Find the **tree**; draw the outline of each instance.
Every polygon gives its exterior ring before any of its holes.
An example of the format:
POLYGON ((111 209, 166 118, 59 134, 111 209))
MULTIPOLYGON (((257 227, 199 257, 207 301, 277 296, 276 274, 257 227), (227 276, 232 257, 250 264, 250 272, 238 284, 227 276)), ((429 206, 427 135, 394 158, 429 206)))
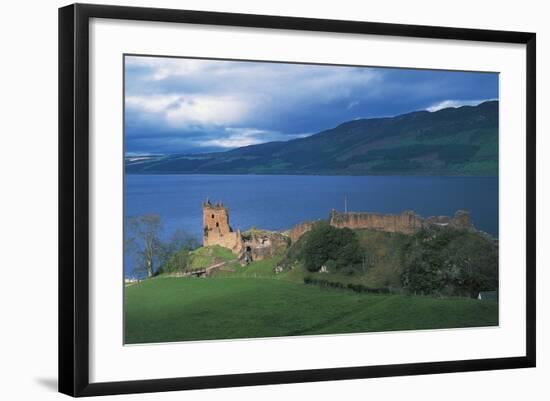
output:
POLYGON ((162 227, 160 216, 155 214, 149 214, 130 217, 127 222, 127 236, 125 244, 126 250, 132 253, 134 257, 134 270, 139 273, 144 272, 149 277, 153 276, 156 268, 159 266, 165 256, 165 250, 160 239, 160 232, 162 227))
POLYGON ((186 270, 189 264, 190 260, 189 252, 194 249, 199 245, 196 239, 183 230, 177 229, 172 235, 168 241, 164 244, 163 249, 162 264, 160 268, 161 272, 180 272, 186 270))
POLYGON ((315 224, 308 234, 307 240, 302 249, 302 256, 306 269, 310 271, 317 271, 326 263, 330 260, 330 265, 337 269, 347 268, 349 269, 361 264, 363 256, 357 236, 351 229, 347 228, 340 229, 332 226, 328 223, 323 221, 315 224))
POLYGON ((406 261, 402 275, 402 282, 403 286, 413 293, 426 294, 431 294, 439 291, 443 288, 445 284, 442 278, 441 260, 436 252, 417 243, 412 246, 407 253, 406 261))
POLYGON ((498 289, 498 251, 496 246, 489 241, 480 238, 474 241, 472 236, 464 236, 450 243, 443 255, 455 272, 452 277, 452 282, 456 287, 461 289, 464 294, 473 298, 477 297, 480 291, 490 291, 498 289))
POLYGON ((478 234, 446 228, 440 229, 425 229, 413 235, 404 253, 403 271, 401 277, 403 286, 413 293, 477 297, 479 292, 485 290, 496 290, 498 286, 498 249, 492 241, 478 234))
POLYGON ((185 231, 181 229, 176 229, 171 236, 164 245, 164 252, 168 258, 183 249, 191 250, 199 246, 197 239, 185 231))

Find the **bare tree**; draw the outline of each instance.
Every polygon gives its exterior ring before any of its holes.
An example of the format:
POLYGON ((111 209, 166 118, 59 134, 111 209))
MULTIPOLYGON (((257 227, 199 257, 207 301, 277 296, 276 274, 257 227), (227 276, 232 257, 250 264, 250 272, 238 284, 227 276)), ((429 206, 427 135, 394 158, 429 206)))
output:
POLYGON ((134 270, 146 272, 147 277, 152 277, 156 268, 162 260, 164 251, 160 238, 161 224, 160 216, 155 214, 142 215, 130 217, 127 222, 127 236, 125 244, 126 250, 132 252, 135 258, 134 270))
POLYGON ((181 229, 177 229, 166 242, 163 246, 164 249, 161 264, 161 271, 171 273, 184 271, 188 267, 190 260, 189 252, 199 246, 197 239, 181 229))
POLYGON ((183 249, 191 250, 199 246, 199 243, 196 238, 192 236, 187 232, 181 229, 176 229, 170 237, 166 242, 165 247, 165 253, 167 258, 174 254, 183 249))

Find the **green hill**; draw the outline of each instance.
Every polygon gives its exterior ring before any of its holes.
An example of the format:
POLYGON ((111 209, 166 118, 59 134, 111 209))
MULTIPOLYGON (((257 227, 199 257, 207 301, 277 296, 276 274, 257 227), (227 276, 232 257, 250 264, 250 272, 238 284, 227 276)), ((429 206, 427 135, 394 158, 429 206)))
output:
MULTIPOLYGON (((226 265, 206 277, 174 277, 164 274, 124 287, 125 343, 138 343, 348 333, 383 331, 492 326, 498 324, 498 302, 473 299, 479 291, 472 293, 468 290, 479 281, 486 291, 496 288, 494 283, 484 280, 498 273, 497 246, 489 239, 476 233, 440 228, 411 235, 363 230, 352 231, 363 256, 359 264, 332 268, 328 271, 312 271, 305 268, 309 245, 315 244, 315 227, 297 241, 285 252, 241 266, 230 251, 218 246, 198 248, 190 253, 188 261, 190 270, 225 261, 226 265), (422 283, 422 288, 412 288, 410 283, 422 283), (403 272, 407 272, 408 282, 402 282, 403 272)), ((329 261, 321 261, 328 267, 329 261)))
POLYGON ((197 340, 266 337, 401 330, 490 326, 498 324, 498 303, 493 301, 480 301, 462 298, 442 299, 417 296, 359 294, 349 291, 309 286, 291 281, 266 278, 246 278, 237 277, 208 279, 192 278, 156 278, 125 288, 125 344, 197 340))
POLYGON ((157 156, 137 159, 126 158, 126 172, 132 174, 289 174, 356 175, 494 175, 498 174, 498 101, 489 101, 476 106, 467 106, 443 109, 435 112, 419 111, 392 117, 354 120, 307 137, 283 142, 273 142, 243 147, 224 152, 206 154, 157 156))

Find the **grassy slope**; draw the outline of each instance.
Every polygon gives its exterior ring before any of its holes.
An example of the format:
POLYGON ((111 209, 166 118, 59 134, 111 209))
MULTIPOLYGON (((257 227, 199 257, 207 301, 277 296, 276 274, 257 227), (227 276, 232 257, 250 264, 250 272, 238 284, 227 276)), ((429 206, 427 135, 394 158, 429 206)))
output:
MULTIPOLYGON (((357 294, 350 291, 307 286, 287 279, 259 278, 248 278, 235 276, 231 278, 198 279, 156 278, 125 288, 125 307, 126 343, 163 342, 173 341, 286 336, 308 334, 318 334, 479 326, 498 325, 498 306, 496 302, 461 299, 441 299, 395 295, 377 295, 357 294)), ((267 274, 267 268, 256 267, 267 274)))
POLYGON ((303 279, 306 274, 300 267, 290 271, 286 269, 283 273, 275 274, 274 269, 283 258, 282 254, 264 260, 252 262, 246 266, 242 266, 237 262, 230 264, 227 269, 218 271, 213 274, 212 277, 217 278, 267 278, 277 280, 291 281, 297 283, 303 283, 303 279))
POLYGON ((191 269, 204 268, 223 261, 228 261, 232 260, 236 258, 230 250, 217 245, 214 246, 206 247, 201 247, 191 252, 191 269))

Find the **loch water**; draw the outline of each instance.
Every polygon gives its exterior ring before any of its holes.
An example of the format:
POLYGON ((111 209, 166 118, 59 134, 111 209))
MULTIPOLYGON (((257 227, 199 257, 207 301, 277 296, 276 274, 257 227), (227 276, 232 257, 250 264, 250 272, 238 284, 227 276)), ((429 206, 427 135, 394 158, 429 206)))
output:
MULTIPOLYGON (((346 199, 348 211, 364 211, 384 213, 399 213, 405 210, 412 210, 424 217, 436 215, 453 215, 458 208, 468 210, 476 227, 498 238, 498 177, 379 176, 310 176, 282 175, 126 175, 124 193, 124 217, 145 214, 160 214, 163 227, 163 236, 168 236, 177 229, 182 229, 200 240, 202 231, 202 202, 208 198, 213 202, 222 201, 229 209, 231 227, 245 230, 254 227, 273 230, 283 230, 303 221, 327 218, 331 209, 344 211, 346 199)), ((130 259, 125 257, 125 272, 129 275, 132 269, 130 259)))

